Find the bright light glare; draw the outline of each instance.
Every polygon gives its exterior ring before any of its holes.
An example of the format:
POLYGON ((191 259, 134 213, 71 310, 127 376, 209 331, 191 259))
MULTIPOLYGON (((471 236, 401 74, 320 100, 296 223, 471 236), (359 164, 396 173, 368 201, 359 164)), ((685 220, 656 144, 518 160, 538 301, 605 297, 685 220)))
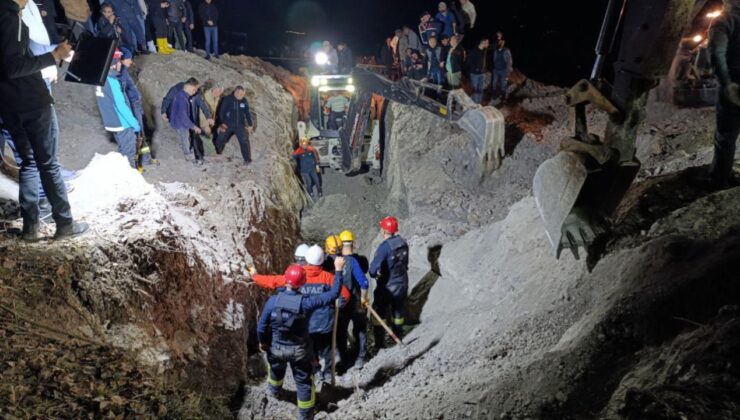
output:
POLYGON ((351 93, 354 93, 355 91, 355 86, 353 85, 347 85, 346 88, 347 91, 351 93))
POLYGON ((716 10, 718 11, 711 12, 706 15, 707 18, 714 19, 722 15, 722 11, 720 10, 716 10))
POLYGON ((318 52, 315 56, 315 60, 317 65, 322 66, 326 65, 329 63, 329 59, 328 55, 324 52, 318 52))
POLYGON ((702 35, 698 34, 693 37, 693 41, 696 43, 699 43, 703 41, 704 39, 704 37, 702 35))
POLYGON ((320 78, 319 78, 315 76, 311 78, 311 84, 313 87, 317 87, 320 86, 320 78))

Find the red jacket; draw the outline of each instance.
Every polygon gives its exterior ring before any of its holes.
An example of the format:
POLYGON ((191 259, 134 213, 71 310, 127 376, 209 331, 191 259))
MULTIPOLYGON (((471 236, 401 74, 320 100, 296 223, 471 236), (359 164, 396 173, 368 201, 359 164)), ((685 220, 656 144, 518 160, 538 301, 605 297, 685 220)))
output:
MULTIPOLYGON (((326 285, 329 289, 333 284, 334 276, 318 266, 306 265, 304 267, 307 277, 306 284, 319 284, 326 285)), ((252 278, 255 283, 262 288, 271 289, 275 289, 285 287, 285 280, 283 275, 265 275, 255 274, 252 278)), ((345 303, 350 300, 350 294, 346 286, 342 286, 340 294, 345 303)))
MULTIPOLYGON (((334 280, 334 276, 327 272, 322 270, 321 267, 308 265, 304 267, 307 275, 307 282, 301 288, 301 293, 307 295, 315 295, 330 290, 334 280)), ((312 334, 327 334, 331 333, 333 329, 335 312, 334 305, 317 308, 312 311, 309 317, 308 333, 312 334)), ((254 275, 253 279, 259 286, 270 289, 275 289, 285 286, 285 281, 283 276, 254 275)), ((349 291, 345 286, 341 286, 341 291, 340 306, 344 306, 349 301, 350 295, 349 291)))

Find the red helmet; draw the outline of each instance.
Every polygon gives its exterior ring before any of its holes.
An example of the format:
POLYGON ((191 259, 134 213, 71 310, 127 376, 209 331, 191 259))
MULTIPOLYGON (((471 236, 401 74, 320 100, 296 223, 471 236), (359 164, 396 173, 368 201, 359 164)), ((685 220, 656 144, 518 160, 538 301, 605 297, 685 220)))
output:
POLYGON ((284 277, 286 284, 291 286, 295 288, 300 288, 305 284, 306 280, 306 276, 304 268, 302 266, 295 264, 289 266, 286 270, 284 277))
POLYGON ((381 228, 382 229, 390 234, 394 234, 398 232, 398 223, 397 219, 391 216, 389 216, 382 220, 381 220, 379 224, 381 228))

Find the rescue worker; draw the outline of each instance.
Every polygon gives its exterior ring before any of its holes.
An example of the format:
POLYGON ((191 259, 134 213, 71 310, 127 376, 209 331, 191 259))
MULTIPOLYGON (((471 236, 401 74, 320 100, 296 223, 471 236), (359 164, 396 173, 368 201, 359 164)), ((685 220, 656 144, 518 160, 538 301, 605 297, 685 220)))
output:
POLYGON ((329 271, 333 267, 334 257, 341 255, 341 249, 340 247, 341 241, 338 235, 329 235, 325 241, 325 245, 324 249, 325 253, 325 261, 323 266, 324 270, 329 271))
POLYGON ((366 310, 368 303, 368 290, 369 284, 359 260, 365 258, 354 254, 354 237, 351 231, 345 230, 338 235, 342 246, 342 255, 346 261, 343 273, 343 281, 350 293, 349 303, 340 311, 337 339, 339 352, 343 360, 349 361, 348 350, 349 326, 352 322, 353 336, 357 345, 358 352, 354 364, 355 368, 362 369, 366 362, 367 315, 366 310))
POLYGON ((301 138, 299 147, 291 154, 298 164, 298 168, 305 186, 306 190, 311 197, 317 200, 323 196, 321 184, 318 174, 320 173, 320 158, 318 153, 310 144, 309 138, 301 138), (313 196, 314 185, 317 191, 317 196, 313 196))
MULTIPOLYGON (((405 322, 405 303, 408 293, 408 276, 409 248, 405 240, 398 234, 399 228, 397 219, 393 217, 388 217, 379 222, 385 240, 379 246, 369 268, 369 275, 377 279, 377 286, 374 293, 373 307, 380 316, 387 319, 389 311, 392 316, 392 330, 401 339, 405 322)), ((382 327, 374 324, 374 336, 377 349, 381 348, 385 338, 385 333, 382 327)))
MULTIPOLYGON (((318 309, 311 313, 308 320, 308 332, 313 356, 319 359, 313 359, 318 372, 319 361, 324 361, 324 365, 320 372, 320 379, 327 383, 331 382, 332 356, 331 351, 335 311, 334 305, 318 309)), ((304 268, 306 275, 305 284, 298 288, 301 294, 308 296, 319 295, 328 291, 337 280, 328 272, 323 270, 324 254, 320 246, 314 245, 307 250, 305 258, 306 264, 304 268)), ((287 278, 279 275, 260 275, 251 267, 250 272, 252 279, 258 286, 268 289, 277 289, 285 287, 287 278)), ((349 290, 345 287, 341 287, 340 306, 346 304, 350 298, 349 290)), ((344 278, 340 277, 337 281, 342 282, 344 278)))
POLYGON ((294 253, 294 262, 299 265, 304 266, 306 265, 306 256, 310 247, 306 244, 300 244, 296 249, 294 253))
POLYGON ((736 184, 733 175, 733 166, 737 140, 740 130, 740 0, 724 0, 725 12, 715 22, 711 29, 709 47, 715 72, 719 81, 721 93, 716 105, 717 123, 714 144, 714 157, 710 170, 710 177, 713 184, 716 188, 726 188, 736 184))
POLYGON ((288 364, 290 365, 296 386, 299 419, 313 419, 315 403, 315 389, 313 385, 311 359, 309 345, 309 330, 310 320, 316 312, 329 309, 339 295, 341 283, 342 272, 345 262, 341 257, 335 260, 335 273, 332 287, 322 293, 314 295, 307 295, 299 291, 305 286, 307 278, 305 270, 300 265, 291 265, 286 271, 284 277, 285 289, 270 298, 265 305, 260 317, 257 328, 260 350, 266 353, 269 366, 268 377, 268 391, 276 397, 282 387, 288 364))
POLYGON ((244 160, 245 164, 251 163, 251 153, 249 141, 249 134, 254 132, 252 119, 248 102, 245 96, 245 89, 241 86, 237 86, 232 94, 223 98, 219 106, 219 113, 218 117, 220 124, 214 144, 217 154, 222 155, 226 144, 231 137, 235 135, 239 141, 241 153, 244 160))

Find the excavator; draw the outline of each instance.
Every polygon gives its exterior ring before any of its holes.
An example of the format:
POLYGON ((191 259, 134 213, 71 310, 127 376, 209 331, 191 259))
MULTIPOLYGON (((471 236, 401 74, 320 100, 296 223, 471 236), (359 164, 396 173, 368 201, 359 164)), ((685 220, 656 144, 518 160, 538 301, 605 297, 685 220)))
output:
MULTIPOLYGON (((498 168, 504 155, 505 127, 504 116, 498 109, 488 106, 484 107, 477 104, 461 89, 450 91, 444 104, 424 94, 431 90, 440 91, 439 86, 424 83, 406 78, 393 81, 367 68, 357 66, 352 73, 354 92, 344 126, 339 132, 341 143, 341 167, 347 174, 358 173, 368 158, 367 154, 374 154, 372 148, 364 147, 366 133, 370 119, 373 94, 397 103, 419 107, 458 126, 470 134, 475 141, 476 148, 481 165, 481 177, 488 175, 498 168)), ((379 158, 370 155, 370 160, 379 158)))
POLYGON ((609 0, 596 49, 596 59, 590 78, 579 81, 565 96, 565 104, 570 107, 573 136, 562 140, 559 153, 539 166, 533 181, 533 193, 549 241, 558 259, 567 248, 579 259, 579 248, 588 248, 598 236, 609 231, 609 218, 623 199, 639 171, 640 163, 636 157, 636 140, 639 128, 646 116, 646 107, 649 93, 669 71, 676 49, 683 33, 705 2, 704 0, 609 0), (587 122, 587 105, 608 114, 609 121, 603 136, 590 132, 587 122), (609 58, 619 33, 621 37, 620 47, 614 63, 613 82, 608 82, 603 76, 605 64, 609 58))

